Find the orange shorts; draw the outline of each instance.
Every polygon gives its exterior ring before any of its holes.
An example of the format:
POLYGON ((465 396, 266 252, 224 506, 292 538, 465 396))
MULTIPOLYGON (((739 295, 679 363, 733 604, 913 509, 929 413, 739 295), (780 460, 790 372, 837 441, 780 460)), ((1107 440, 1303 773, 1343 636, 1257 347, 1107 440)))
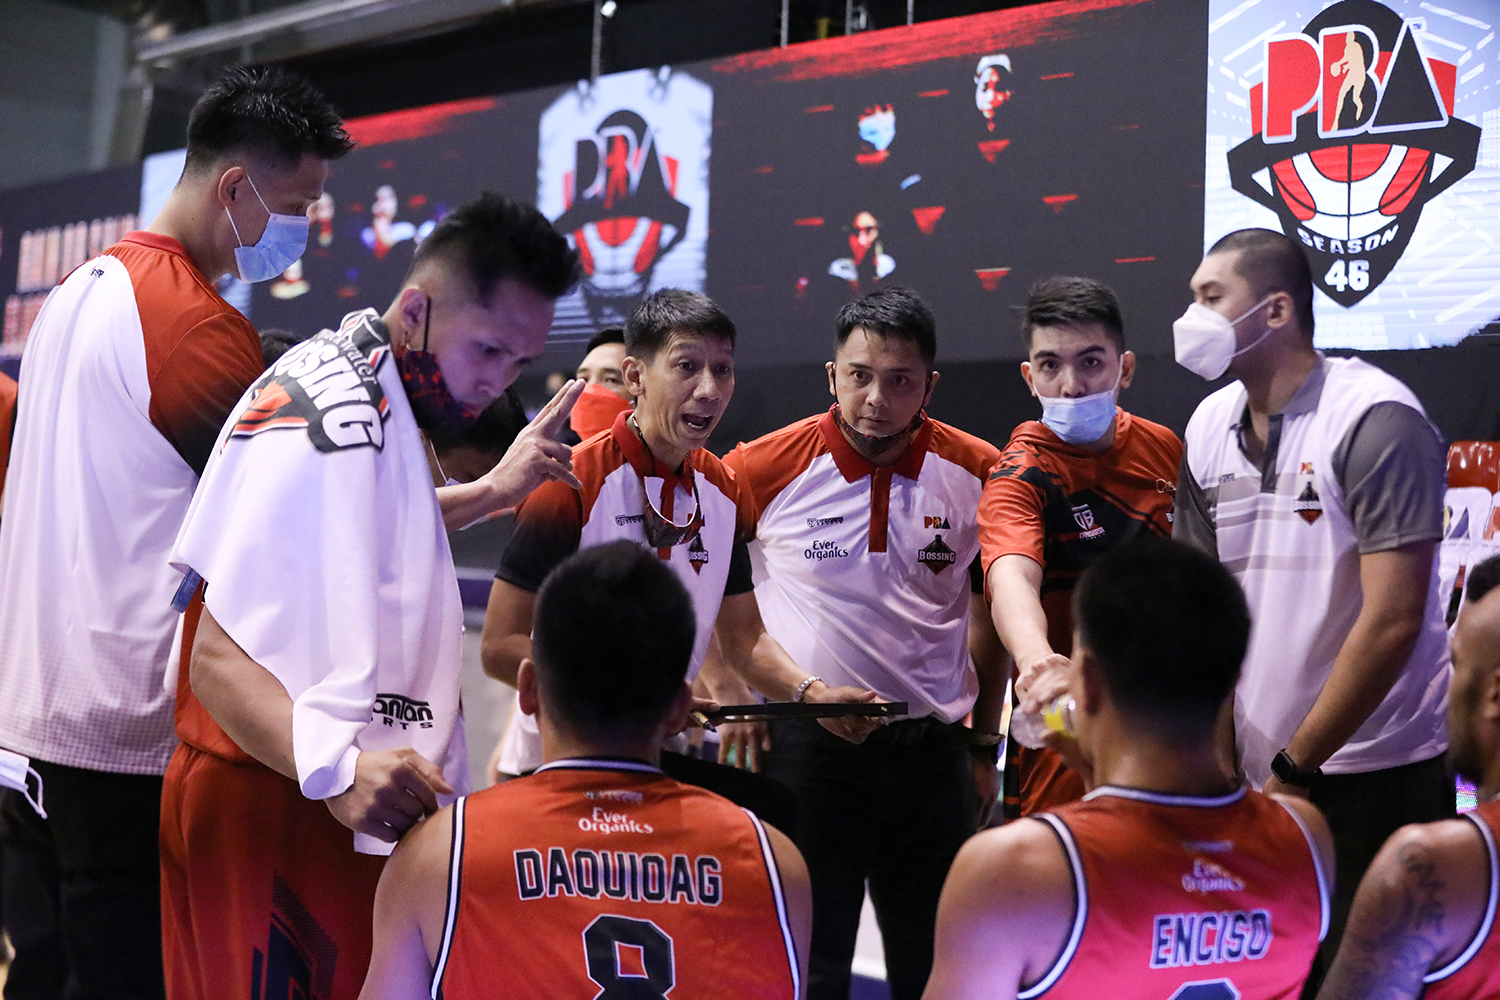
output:
POLYGON ((352 832, 337 822, 322 802, 305 799, 296 783, 257 763, 234 763, 181 743, 166 770, 161 816, 162 934, 167 993, 170 1000, 258 1000, 298 996, 316 1000, 354 1000, 361 988, 370 959, 374 894, 385 858, 354 853, 352 832))

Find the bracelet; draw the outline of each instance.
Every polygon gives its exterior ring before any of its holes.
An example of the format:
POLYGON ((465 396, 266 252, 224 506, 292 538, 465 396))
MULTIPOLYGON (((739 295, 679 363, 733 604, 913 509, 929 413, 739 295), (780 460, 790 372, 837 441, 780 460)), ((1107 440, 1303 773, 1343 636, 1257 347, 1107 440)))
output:
POLYGON ((794 703, 800 703, 804 701, 807 691, 811 685, 817 682, 821 682, 822 678, 812 675, 808 675, 796 688, 790 700, 794 703))
POLYGON ((998 763, 1000 746, 998 742, 993 744, 970 743, 967 748, 971 756, 992 763, 998 763))
POLYGON ((999 733, 988 733, 965 727, 960 727, 962 735, 967 743, 974 747, 997 747, 1005 737, 999 733))

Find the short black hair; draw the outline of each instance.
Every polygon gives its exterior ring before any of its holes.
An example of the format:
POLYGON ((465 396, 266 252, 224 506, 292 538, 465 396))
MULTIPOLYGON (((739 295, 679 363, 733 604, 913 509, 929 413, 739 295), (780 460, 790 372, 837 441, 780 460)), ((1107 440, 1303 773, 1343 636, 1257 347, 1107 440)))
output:
POLYGON ((1309 339, 1313 337, 1314 326, 1312 274, 1305 253, 1296 241, 1282 233, 1260 228, 1250 228, 1236 231, 1224 236, 1211 247, 1207 256, 1229 252, 1238 253, 1233 270, 1248 283, 1257 301, 1275 292, 1286 292, 1293 300, 1300 327, 1309 339))
POLYGON ((928 368, 932 368, 936 354, 936 326, 932 312, 916 293, 904 287, 894 286, 880 288, 842 306, 836 317, 836 349, 842 347, 856 328, 862 328, 885 337, 896 336, 915 343, 928 368))
POLYGON ((582 276, 578 254, 535 207, 511 198, 487 192, 443 217, 416 250, 408 277, 433 262, 459 266, 472 286, 478 302, 488 303, 502 279, 514 279, 548 298, 557 299, 571 290, 582 276))
POLYGON ((1029 351, 1035 329, 1041 327, 1095 324, 1101 325, 1119 353, 1123 354, 1126 348, 1122 316, 1118 298, 1110 287, 1094 279, 1075 276, 1052 276, 1037 281, 1029 288, 1027 297, 1020 310, 1022 333, 1029 351))
POLYGON ((268 369, 273 365, 292 348, 308 339, 310 335, 280 328, 267 328, 259 331, 263 362, 268 369))
POLYGON ((293 166, 307 153, 324 160, 339 159, 355 147, 338 113, 319 90, 302 77, 277 65, 257 67, 232 67, 226 71, 197 99, 188 120, 186 171, 203 171, 230 152, 248 152, 285 166, 293 166))
POLYGON ((666 346, 675 332, 726 340, 732 350, 736 339, 736 329, 729 317, 712 299, 702 293, 666 287, 648 296, 631 312, 624 334, 627 355, 648 363, 666 346))
POLYGON ((1238 581, 1215 558, 1182 543, 1147 536, 1120 546, 1103 555, 1081 577, 1074 593, 1074 613, 1082 645, 1095 657, 1112 700, 1126 713, 1159 731, 1198 736, 1211 732, 1223 703, 1237 685, 1252 625, 1246 599, 1238 581))
POLYGON ((585 350, 585 356, 598 347, 609 344, 625 344, 625 331, 620 328, 607 328, 596 333, 587 343, 585 350))
POLYGON ((523 403, 513 385, 489 403, 461 434, 450 436, 431 430, 424 430, 432 442, 434 450, 440 453, 455 447, 468 447, 489 455, 503 455, 528 423, 523 403))
POLYGON ((646 736, 659 725, 684 684, 696 638, 696 618, 692 600, 676 574, 652 552, 633 542, 622 540, 582 550, 562 562, 545 578, 536 599, 531 651, 540 690, 550 717, 578 733, 622 737, 646 736))
POLYGON ((1474 603, 1482 599, 1492 590, 1500 585, 1500 554, 1483 560, 1469 571, 1466 586, 1466 599, 1468 603, 1474 603))

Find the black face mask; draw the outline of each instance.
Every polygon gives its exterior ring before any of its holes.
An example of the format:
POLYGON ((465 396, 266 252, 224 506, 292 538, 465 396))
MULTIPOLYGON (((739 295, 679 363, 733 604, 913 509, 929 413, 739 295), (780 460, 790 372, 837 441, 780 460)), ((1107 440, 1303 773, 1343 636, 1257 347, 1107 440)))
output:
POLYGON ((857 451, 868 459, 882 454, 903 437, 915 431, 926 419, 925 409, 920 409, 907 426, 899 431, 887 436, 875 436, 863 434, 852 427, 842 415, 841 406, 836 403, 834 407, 834 418, 837 425, 845 434, 857 451))
POLYGON ((431 298, 429 297, 424 326, 423 347, 419 350, 408 346, 396 363, 418 426, 432 439, 446 443, 459 439, 481 414, 469 409, 452 395, 445 382, 436 356, 427 351, 430 328, 431 298))

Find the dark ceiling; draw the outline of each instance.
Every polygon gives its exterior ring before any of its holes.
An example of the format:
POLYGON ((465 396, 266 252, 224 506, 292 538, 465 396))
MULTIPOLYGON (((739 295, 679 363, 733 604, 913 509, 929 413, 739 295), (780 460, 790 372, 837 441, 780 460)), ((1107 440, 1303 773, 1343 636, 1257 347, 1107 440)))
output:
MULTIPOLYGON (((589 76, 593 19, 592 0, 538 2, 482 17, 457 27, 303 55, 285 62, 319 85, 345 116, 353 117, 437 102, 566 83, 589 76)), ((604 73, 707 59, 774 46, 779 43, 781 0, 619 0, 614 15, 603 22, 601 65, 604 73)), ((71 0, 73 4, 126 19, 139 31, 178 32, 281 6, 273 0, 71 0)), ((157 74, 143 153, 180 148, 191 104, 219 68, 238 57, 238 52, 189 61, 169 73, 157 74)), ((844 32, 846 0, 790 0, 789 39, 793 43, 844 32)), ((1023 5, 1037 0, 913 0, 915 20, 924 21, 1023 5)), ((907 0, 862 0, 853 5, 870 29, 903 25, 907 19, 907 0)))

